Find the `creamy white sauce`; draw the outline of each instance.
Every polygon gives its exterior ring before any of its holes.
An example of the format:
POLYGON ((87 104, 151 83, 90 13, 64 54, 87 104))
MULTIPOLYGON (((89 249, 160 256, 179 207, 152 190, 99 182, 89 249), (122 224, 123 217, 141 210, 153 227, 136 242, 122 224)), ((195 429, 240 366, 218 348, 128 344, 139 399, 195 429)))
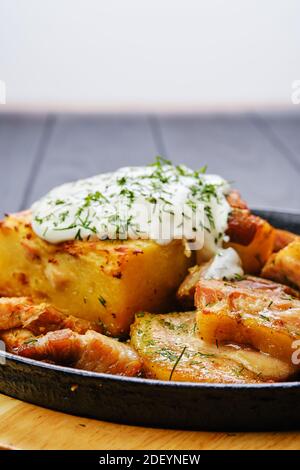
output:
POLYGON ((203 250, 213 254, 221 247, 224 239, 230 208, 226 198, 230 188, 229 183, 219 176, 206 174, 202 171, 196 172, 182 165, 176 166, 167 161, 158 158, 155 164, 144 167, 128 167, 75 182, 65 184, 54 189, 32 206, 33 218, 32 226, 36 234, 50 243, 59 243, 67 240, 96 238, 103 239, 149 238, 161 243, 168 243, 175 238, 181 238, 186 241, 203 240, 203 250), (196 207, 202 206, 204 217, 202 221, 196 220, 191 223, 176 225, 177 220, 174 212, 183 207, 183 220, 191 220, 196 207), (158 226, 171 220, 172 234, 162 234, 158 226), (142 207, 141 212, 137 211, 137 207, 142 207), (115 212, 117 205, 119 212, 115 212), (152 223, 148 224, 151 217, 152 223))
POLYGON ((244 275, 244 273, 241 260, 237 252, 233 248, 229 248, 225 249, 220 248, 209 266, 205 272, 204 279, 229 280, 234 280, 244 275))

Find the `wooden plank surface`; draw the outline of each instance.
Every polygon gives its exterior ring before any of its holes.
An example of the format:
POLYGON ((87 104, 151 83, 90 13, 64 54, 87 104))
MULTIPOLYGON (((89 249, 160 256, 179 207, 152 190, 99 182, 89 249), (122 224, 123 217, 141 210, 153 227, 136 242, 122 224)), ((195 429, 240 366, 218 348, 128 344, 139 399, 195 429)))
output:
POLYGON ((182 450, 187 449, 191 450, 258 449, 291 449, 295 450, 300 448, 300 434, 296 432, 276 433, 222 433, 158 429, 122 425, 72 416, 31 405, 0 395, 0 442, 3 448, 36 449, 60 449, 64 450, 77 449, 94 449, 131 450, 135 449, 156 450, 182 450))
POLYGON ((260 129, 262 133, 268 137, 292 165, 295 169, 296 173, 300 171, 300 113, 296 111, 293 113, 288 113, 284 112, 278 113, 261 113, 256 115, 257 125, 260 129))
POLYGON ((53 187, 71 180, 76 180, 100 173, 114 170, 121 166, 134 166, 152 161, 157 152, 151 129, 148 120, 145 116, 86 116, 62 115, 57 117, 46 152, 32 187, 27 201, 28 205, 41 196, 47 191, 53 187))
POLYGON ((1 165, 0 176, 0 212, 2 217, 4 212, 11 212, 20 210, 29 184, 31 176, 43 150, 47 121, 44 115, 31 116, 23 115, 12 115, 0 114, 0 161, 1 165))
MULTIPOLYGON (((298 182, 300 172, 299 163, 300 150, 299 113, 284 115, 264 113, 247 115, 226 115, 154 116, 138 115, 134 116, 76 115, 0 115, 0 212, 14 211, 29 206, 31 202, 55 185, 74 179, 81 178, 100 172, 113 170, 122 165, 137 165, 149 163, 158 152, 173 159, 175 163, 183 162, 196 168, 208 163, 209 171, 217 172, 234 181, 251 205, 299 209, 300 186, 298 182)), ((233 449, 300 449, 300 434, 296 432, 278 433, 210 433, 146 428, 114 424, 76 417, 48 410, 0 395, 0 448, 45 449, 233 449)))
POLYGON ((299 209, 300 192, 299 177, 300 167, 297 172, 294 166, 286 157, 281 148, 270 137, 266 132, 257 125, 257 116, 253 115, 232 115, 189 116, 167 116, 159 118, 159 124, 163 138, 167 156, 177 163, 184 162, 192 167, 200 167, 207 163, 209 172, 221 174, 236 186, 252 207, 286 208, 299 209))

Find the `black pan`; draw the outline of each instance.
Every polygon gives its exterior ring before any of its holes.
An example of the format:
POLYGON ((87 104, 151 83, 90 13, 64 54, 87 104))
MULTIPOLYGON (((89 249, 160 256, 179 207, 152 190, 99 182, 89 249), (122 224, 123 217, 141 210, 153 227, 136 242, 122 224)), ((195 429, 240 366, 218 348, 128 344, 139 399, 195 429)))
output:
MULTIPOLYGON (((202 384, 158 381, 135 378, 127 378, 95 373, 47 364, 0 352, 0 362, 5 359, 6 363, 0 366, 0 391, 5 394, 41 406, 77 415, 123 423, 165 427, 211 430, 280 430, 300 428, 300 382, 295 382, 255 385, 244 385, 202 384)), ((256 212, 266 218, 274 225, 300 234, 300 214, 265 210, 256 212)))

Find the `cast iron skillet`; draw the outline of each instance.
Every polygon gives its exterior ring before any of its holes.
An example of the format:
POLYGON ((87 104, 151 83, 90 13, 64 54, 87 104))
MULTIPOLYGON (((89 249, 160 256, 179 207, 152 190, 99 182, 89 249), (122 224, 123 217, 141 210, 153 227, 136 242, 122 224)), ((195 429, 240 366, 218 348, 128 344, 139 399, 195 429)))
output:
MULTIPOLYGON (((211 430, 279 430, 300 428, 300 381, 283 383, 250 385, 202 384, 158 381, 135 378, 128 378, 95 373, 47 364, 1 352, 0 361, 6 360, 5 364, 0 366, 0 392, 37 405, 77 415, 123 423, 165 427, 211 430)), ((255 212, 266 218, 274 225, 300 234, 300 214, 293 213, 259 210, 255 212)))

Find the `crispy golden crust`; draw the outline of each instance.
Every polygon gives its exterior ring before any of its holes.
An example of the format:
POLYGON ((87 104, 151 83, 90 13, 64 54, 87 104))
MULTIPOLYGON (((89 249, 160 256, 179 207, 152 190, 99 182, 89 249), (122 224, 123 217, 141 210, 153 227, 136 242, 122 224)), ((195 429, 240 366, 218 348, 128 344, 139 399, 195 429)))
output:
POLYGON ((300 240, 300 236, 288 231, 284 230, 277 229, 276 228, 275 233, 274 252, 277 252, 281 250, 287 246, 294 241, 298 240, 299 241, 300 240))
POLYGON ((127 334, 135 312, 142 309, 148 309, 152 311, 167 311, 175 302, 176 289, 186 274, 189 267, 195 262, 193 253, 188 259, 185 253, 185 247, 181 240, 175 240, 170 244, 162 246, 150 240, 102 241, 84 241, 76 240, 55 245, 48 243, 36 236, 31 227, 31 215, 29 211, 9 216, 0 223, 0 296, 30 296, 36 302, 46 302, 67 313, 94 322, 101 321, 106 331, 115 336, 127 334))
POLYGON ((94 331, 87 331, 83 336, 68 329, 58 331, 50 332, 45 335, 23 344, 15 349, 14 352, 22 356, 39 360, 49 360, 61 365, 66 365, 77 368, 96 372, 109 373, 118 375, 135 376, 139 374, 141 369, 141 362, 138 356, 131 347, 126 344, 118 342, 116 339, 110 338, 94 331))
POLYGON ((248 274, 259 274, 261 269, 274 249, 275 236, 275 230, 268 222, 261 218, 252 214, 247 205, 241 198, 239 192, 235 191, 231 191, 227 198, 232 210, 228 222, 228 228, 226 233, 229 237, 230 241, 227 245, 233 247, 238 253, 242 260, 244 271, 248 274))
POLYGON ((184 313, 156 314, 142 313, 137 315, 134 323, 131 328, 131 343, 143 360, 143 370, 145 375, 150 378, 165 380, 219 383, 258 383, 276 380, 285 380, 296 372, 289 365, 271 357, 248 348, 233 344, 225 346, 205 343, 200 337, 196 327, 195 312, 186 312, 184 313))
POLYGON ((262 268, 273 251, 275 238, 275 230, 268 222, 252 214, 248 210, 238 209, 234 209, 229 217, 227 234, 230 240, 225 246, 234 248, 238 253, 242 261, 244 271, 248 274, 259 274, 262 268))
POLYGON ((300 240, 296 239, 296 240, 289 244, 283 249, 277 253, 272 255, 264 267, 262 271, 262 277, 294 286, 300 289, 300 240))
POLYGON ((286 286, 282 286, 275 283, 264 283, 261 279, 257 282, 245 281, 232 283, 212 280, 201 280, 196 288, 195 301, 197 309, 197 323, 203 339, 209 342, 219 341, 220 343, 231 341, 243 344, 248 344, 257 349, 287 362, 291 363, 294 350, 293 341, 300 339, 300 301, 290 295, 290 291, 286 286))

